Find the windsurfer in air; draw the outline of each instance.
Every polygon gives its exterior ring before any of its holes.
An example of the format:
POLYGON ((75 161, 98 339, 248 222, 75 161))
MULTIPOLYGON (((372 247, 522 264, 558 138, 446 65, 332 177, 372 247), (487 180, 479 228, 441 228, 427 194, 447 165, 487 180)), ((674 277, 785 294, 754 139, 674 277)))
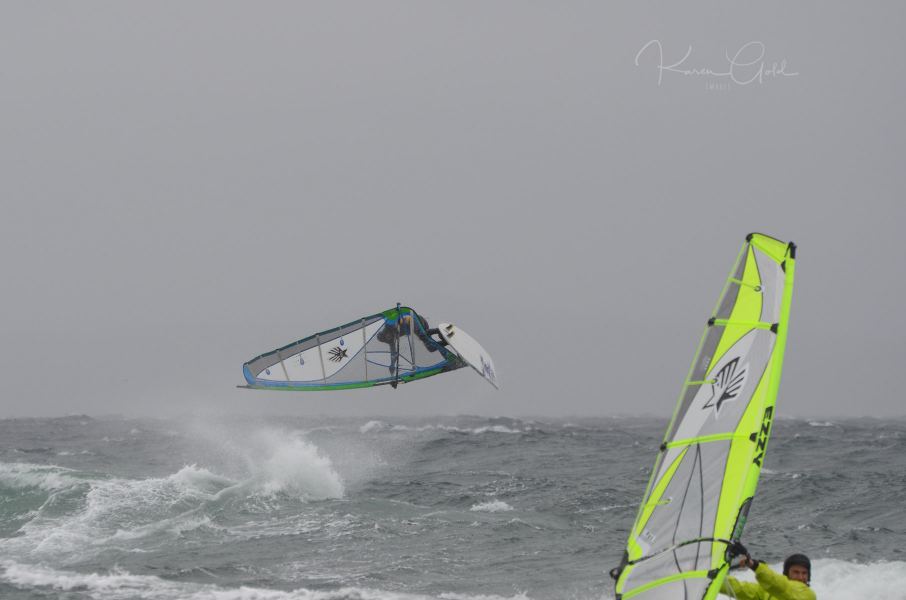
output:
MULTIPOLYGON (((391 375, 398 375, 399 361, 399 345, 401 337, 414 333, 424 344, 429 352, 436 352, 441 343, 429 337, 438 330, 429 329, 428 320, 413 311, 411 313, 400 315, 398 321, 394 324, 386 324, 377 336, 378 340, 389 345, 391 358, 389 368, 391 375)), ((394 380, 390 382, 393 388, 397 387, 398 381, 394 380)))
POLYGON ((816 593, 809 587, 811 572, 810 560, 804 554, 792 554, 784 562, 782 575, 775 572, 765 563, 751 558, 743 546, 737 542, 731 549, 732 554, 743 555, 739 565, 754 570, 756 583, 742 582, 732 577, 727 577, 721 590, 723 594, 742 600, 816 600, 816 593))

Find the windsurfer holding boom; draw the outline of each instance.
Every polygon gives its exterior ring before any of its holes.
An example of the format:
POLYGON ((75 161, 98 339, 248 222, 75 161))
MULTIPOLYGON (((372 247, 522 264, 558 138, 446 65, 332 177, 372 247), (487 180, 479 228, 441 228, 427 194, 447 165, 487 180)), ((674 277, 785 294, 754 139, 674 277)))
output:
POLYGON ((752 558, 744 546, 738 542, 729 547, 731 555, 742 556, 739 566, 751 568, 755 573, 756 583, 741 582, 734 577, 727 577, 721 590, 723 594, 742 600, 816 600, 816 594, 809 586, 811 571, 810 559, 802 554, 793 554, 784 561, 783 574, 777 574, 765 563, 752 558))
MULTIPOLYGON (((399 346, 401 337, 414 333, 425 345, 429 352, 436 352, 439 346, 444 344, 429 337, 438 330, 429 328, 428 320, 413 311, 409 314, 401 314, 395 324, 386 324, 376 338, 390 347, 390 363, 389 368, 391 375, 398 376, 399 368, 399 346)), ((397 387, 398 381, 394 380, 390 382, 393 388, 397 387)))

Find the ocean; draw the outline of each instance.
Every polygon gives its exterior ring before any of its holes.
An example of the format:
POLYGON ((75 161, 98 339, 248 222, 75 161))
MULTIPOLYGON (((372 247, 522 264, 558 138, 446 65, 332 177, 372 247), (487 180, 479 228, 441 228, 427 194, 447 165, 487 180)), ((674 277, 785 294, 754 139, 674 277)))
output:
MULTIPOLYGON (((617 565, 666 425, 663 419, 619 418, 559 420, 473 417, 395 418, 300 418, 196 417, 171 420, 70 416, 59 419, 0 419, 0 599, 381 600, 591 600, 613 598, 613 583, 606 571, 617 565)), ((906 599, 906 420, 867 419, 820 421, 778 419, 744 540, 753 555, 775 565, 791 552, 804 552, 813 559, 813 586, 820 600, 906 599)))

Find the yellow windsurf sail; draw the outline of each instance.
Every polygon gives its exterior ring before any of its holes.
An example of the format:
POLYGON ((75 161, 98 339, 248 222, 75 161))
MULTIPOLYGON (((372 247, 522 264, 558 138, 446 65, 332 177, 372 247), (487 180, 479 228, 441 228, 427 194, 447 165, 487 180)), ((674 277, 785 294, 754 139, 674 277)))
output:
POLYGON ((617 600, 695 600, 716 598, 729 567, 729 545, 740 539, 765 457, 781 374, 795 270, 795 245, 753 232, 745 242, 706 327, 658 455, 620 566, 613 570, 617 600))

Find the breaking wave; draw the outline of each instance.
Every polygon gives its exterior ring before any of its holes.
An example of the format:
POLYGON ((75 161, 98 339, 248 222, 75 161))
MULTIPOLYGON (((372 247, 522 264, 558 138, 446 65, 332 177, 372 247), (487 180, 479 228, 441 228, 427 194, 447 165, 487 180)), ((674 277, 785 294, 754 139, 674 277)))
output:
POLYGON ((12 489, 23 489, 34 488, 49 492, 60 490, 70 487, 80 481, 75 476, 77 472, 71 469, 52 465, 38 465, 26 463, 0 463, 0 486, 12 489))
POLYGON ((137 479, 96 476, 57 466, 22 463, 0 463, 0 489, 7 488, 22 508, 18 514, 5 516, 15 536, 0 542, 0 556, 30 556, 45 560, 89 555, 103 551, 113 545, 124 551, 141 551, 139 540, 153 536, 162 544, 198 529, 217 530, 216 516, 227 504, 243 511, 253 509, 264 499, 278 496, 286 501, 305 502, 343 497, 343 482, 327 457, 321 454, 315 446, 302 440, 271 432, 259 438, 257 450, 246 457, 246 473, 242 477, 226 476, 196 464, 186 465, 168 476, 137 479))

